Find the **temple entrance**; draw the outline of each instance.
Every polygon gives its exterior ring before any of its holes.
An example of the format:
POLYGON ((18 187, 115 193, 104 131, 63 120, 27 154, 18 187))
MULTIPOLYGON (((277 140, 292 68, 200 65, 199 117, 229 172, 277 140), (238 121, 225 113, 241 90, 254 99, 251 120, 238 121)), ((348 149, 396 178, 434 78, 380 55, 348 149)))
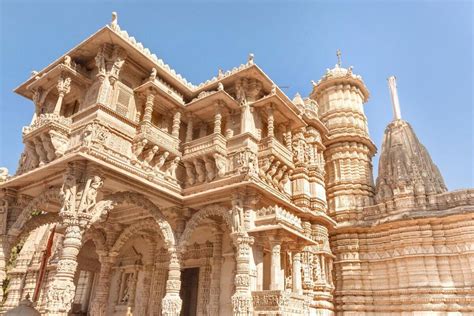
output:
POLYGON ((182 305, 181 316, 195 316, 197 313, 198 298, 199 268, 187 268, 182 271, 181 278, 181 285, 180 296, 182 300, 182 305))

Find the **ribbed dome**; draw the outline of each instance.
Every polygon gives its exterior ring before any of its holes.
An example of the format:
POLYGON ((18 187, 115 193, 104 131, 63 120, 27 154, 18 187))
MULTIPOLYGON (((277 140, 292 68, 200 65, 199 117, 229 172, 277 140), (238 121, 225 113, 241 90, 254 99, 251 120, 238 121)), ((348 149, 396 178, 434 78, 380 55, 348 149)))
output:
POLYGON ((5 313, 5 316, 38 316, 42 315, 33 307, 33 303, 29 299, 28 297, 21 301, 20 301, 19 305, 16 307, 10 310, 5 313))
POLYGON ((381 154, 379 162, 379 167, 378 176, 376 184, 376 198, 378 202, 389 200, 394 197, 408 194, 412 195, 431 194, 441 193, 447 191, 444 181, 437 167, 433 162, 426 148, 421 144, 409 123, 403 120, 399 119, 391 122, 387 127, 385 131, 381 154))

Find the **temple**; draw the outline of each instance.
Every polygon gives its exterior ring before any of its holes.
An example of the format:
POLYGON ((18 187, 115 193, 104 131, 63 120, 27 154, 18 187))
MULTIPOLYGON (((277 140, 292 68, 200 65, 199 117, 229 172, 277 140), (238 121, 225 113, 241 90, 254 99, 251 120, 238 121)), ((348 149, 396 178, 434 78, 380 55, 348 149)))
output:
POLYGON ((474 311, 474 189, 448 192, 441 174, 408 122, 402 120, 395 78, 388 78, 394 116, 384 134, 377 180, 373 181, 372 159, 377 150, 369 135, 364 106, 370 94, 361 77, 339 62, 315 83, 307 99, 298 94, 292 100, 259 68, 252 53, 243 64, 228 71, 219 70, 215 77, 198 85, 192 84, 120 27, 115 12, 111 22, 42 70, 34 73, 14 91, 34 102, 32 122, 22 130, 24 148, 13 176, 4 167, 0 171, 0 252, 1 312, 16 316, 31 308, 31 315, 192 315, 457 315, 474 311))

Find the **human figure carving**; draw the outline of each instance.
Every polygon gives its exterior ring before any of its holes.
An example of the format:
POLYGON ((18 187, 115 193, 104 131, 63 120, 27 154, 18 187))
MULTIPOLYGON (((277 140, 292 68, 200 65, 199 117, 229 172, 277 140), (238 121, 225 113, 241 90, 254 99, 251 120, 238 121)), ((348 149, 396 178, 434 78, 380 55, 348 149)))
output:
POLYGON ((266 181, 268 184, 272 184, 272 179, 273 177, 280 165, 281 164, 280 161, 276 161, 267 172, 266 175, 266 181))
POLYGON ((94 176, 92 180, 89 188, 86 194, 86 196, 84 212, 88 212, 96 203, 96 200, 98 191, 103 184, 103 180, 98 176, 94 176))
POLYGON ((215 170, 215 165, 213 161, 208 157, 204 157, 204 162, 207 174, 207 179, 208 181, 212 181, 214 178, 216 173, 215 170))
POLYGON ((150 81, 154 81, 155 80, 157 75, 157 71, 156 68, 152 68, 152 70, 150 74, 149 79, 150 81))
POLYGON ((137 162, 138 158, 143 151, 149 140, 145 139, 140 140, 142 141, 136 142, 132 145, 132 154, 131 163, 134 164, 137 162))
POLYGON ((166 175, 167 177, 171 177, 172 179, 176 180, 176 170, 178 166, 180 159, 179 157, 175 157, 173 161, 171 163, 166 171, 166 175))
POLYGON ((144 155, 143 163, 143 167, 146 169, 151 169, 150 164, 153 159, 158 151, 159 151, 159 147, 156 145, 155 144, 152 148, 147 151, 144 155))
POLYGON ((213 156, 214 158, 218 176, 221 177, 225 176, 226 170, 226 164, 227 166, 226 158, 223 156, 217 153, 216 152, 213 156))
POLYGON ((154 167, 155 171, 158 172, 159 172, 162 167, 165 163, 168 156, 169 156, 169 152, 167 151, 166 151, 159 157, 158 161, 154 167))
POLYGON ((266 173, 270 167, 274 159, 274 156, 269 156, 271 157, 265 157, 263 160, 262 164, 259 169, 259 175, 262 180, 265 180, 266 177, 266 173))
POLYGON ((197 176, 197 179, 199 183, 203 183, 206 179, 206 174, 205 176, 204 168, 202 162, 197 159, 194 159, 193 162, 197 176))
POLYGON ((194 166, 189 162, 185 162, 184 164, 186 172, 187 180, 187 184, 192 185, 194 185, 196 181, 195 176, 194 170, 194 166))
POLYGON ((73 203, 75 203, 76 181, 75 176, 73 175, 71 170, 69 170, 65 172, 63 184, 61 189, 60 194, 63 200, 63 208, 62 210, 67 212, 72 211, 73 203))
POLYGON ((275 175, 272 180, 272 183, 275 188, 278 188, 279 183, 282 178, 288 167, 285 165, 281 167, 275 175))

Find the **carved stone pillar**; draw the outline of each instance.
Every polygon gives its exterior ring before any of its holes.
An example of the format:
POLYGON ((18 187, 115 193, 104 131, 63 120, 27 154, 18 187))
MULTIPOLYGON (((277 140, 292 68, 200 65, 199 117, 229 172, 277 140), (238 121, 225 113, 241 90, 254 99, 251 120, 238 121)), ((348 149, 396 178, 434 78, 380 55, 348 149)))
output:
POLYGON ((110 284, 111 280, 112 270, 114 264, 118 253, 105 253, 100 256, 100 269, 98 282, 96 286, 95 295, 92 302, 91 311, 91 315, 98 316, 104 316, 106 315, 110 284))
POLYGON ((60 77, 58 80, 57 86, 58 94, 59 95, 53 112, 54 114, 59 115, 60 113, 63 100, 64 96, 70 92, 71 78, 67 77, 66 78, 60 77))
POLYGON ((267 129, 268 135, 268 137, 274 137, 274 118, 273 111, 273 107, 272 105, 268 108, 267 113, 268 117, 267 119, 268 131, 267 129))
POLYGON ((292 281, 293 291, 294 292, 298 294, 303 294, 302 286, 301 269, 301 253, 296 251, 293 255, 292 277, 292 281))
POLYGON ((181 120, 181 112, 178 111, 174 114, 173 119, 172 132, 172 136, 179 138, 179 132, 181 120))
POLYGON ((270 242, 271 250, 271 257, 270 280, 270 290, 283 290, 283 283, 281 279, 281 240, 275 239, 270 242))
POLYGON ((103 184, 103 180, 99 175, 99 171, 92 166, 87 166, 85 162, 77 161, 79 162, 69 163, 65 173, 63 185, 60 194, 63 204, 59 213, 62 219, 62 223, 65 228, 64 237, 55 275, 47 290, 46 297, 46 315, 63 316, 67 315, 74 299, 75 291, 74 278, 77 266, 77 258, 82 245, 82 241, 85 230, 88 226, 92 217, 90 213, 91 208, 95 205, 98 191, 103 184))
POLYGON ((291 153, 292 151, 292 133, 290 124, 288 124, 286 128, 286 132, 284 136, 285 138, 285 144, 287 148, 291 153))
POLYGON ((222 111, 221 107, 218 103, 216 106, 216 110, 214 118, 214 133, 222 134, 221 133, 222 113, 221 113, 222 111))
POLYGON ((231 234, 236 250, 236 273, 234 281, 235 287, 235 292, 232 297, 233 311, 233 315, 243 316, 252 315, 253 313, 253 306, 250 285, 250 275, 249 266, 251 246, 254 242, 254 238, 249 236, 243 232, 235 232, 231 234))
POLYGON ((166 282, 166 292, 165 296, 162 301, 162 316, 176 316, 180 315, 182 305, 182 301, 179 294, 181 287, 181 279, 180 262, 178 257, 178 253, 175 248, 169 248, 168 250, 170 258, 168 275, 168 279, 166 282))
MULTIPOLYGON (((6 271, 6 267, 10 256, 11 248, 10 244, 6 235, 2 235, 1 237, 0 235, 0 299, 4 298, 3 297, 3 287, 2 285, 5 280, 7 275, 6 271)), ((2 220, 6 221, 6 216, 2 220)), ((5 212, 8 210, 4 210, 5 212)))
POLYGON ((147 91, 146 100, 143 118, 142 122, 147 123, 151 123, 154 101, 155 96, 151 90, 149 91, 147 91))
POLYGON ((214 229, 214 233, 213 251, 212 258, 212 272, 210 288, 210 303, 207 310, 208 315, 219 315, 219 308, 220 288, 221 270, 223 258, 222 257, 222 240, 223 234, 222 230, 218 229, 214 229))
POLYGON ((188 120, 187 125, 186 136, 185 141, 188 142, 192 140, 193 136, 193 118, 191 114, 188 114, 188 120))
POLYGON ((85 227, 87 226, 92 216, 86 213, 62 212, 63 223, 66 227, 63 241, 63 245, 57 267, 57 271, 52 283, 49 287, 46 297, 46 315, 67 316, 74 299, 75 291, 74 278, 77 266, 77 257, 82 244, 82 239, 85 227))

